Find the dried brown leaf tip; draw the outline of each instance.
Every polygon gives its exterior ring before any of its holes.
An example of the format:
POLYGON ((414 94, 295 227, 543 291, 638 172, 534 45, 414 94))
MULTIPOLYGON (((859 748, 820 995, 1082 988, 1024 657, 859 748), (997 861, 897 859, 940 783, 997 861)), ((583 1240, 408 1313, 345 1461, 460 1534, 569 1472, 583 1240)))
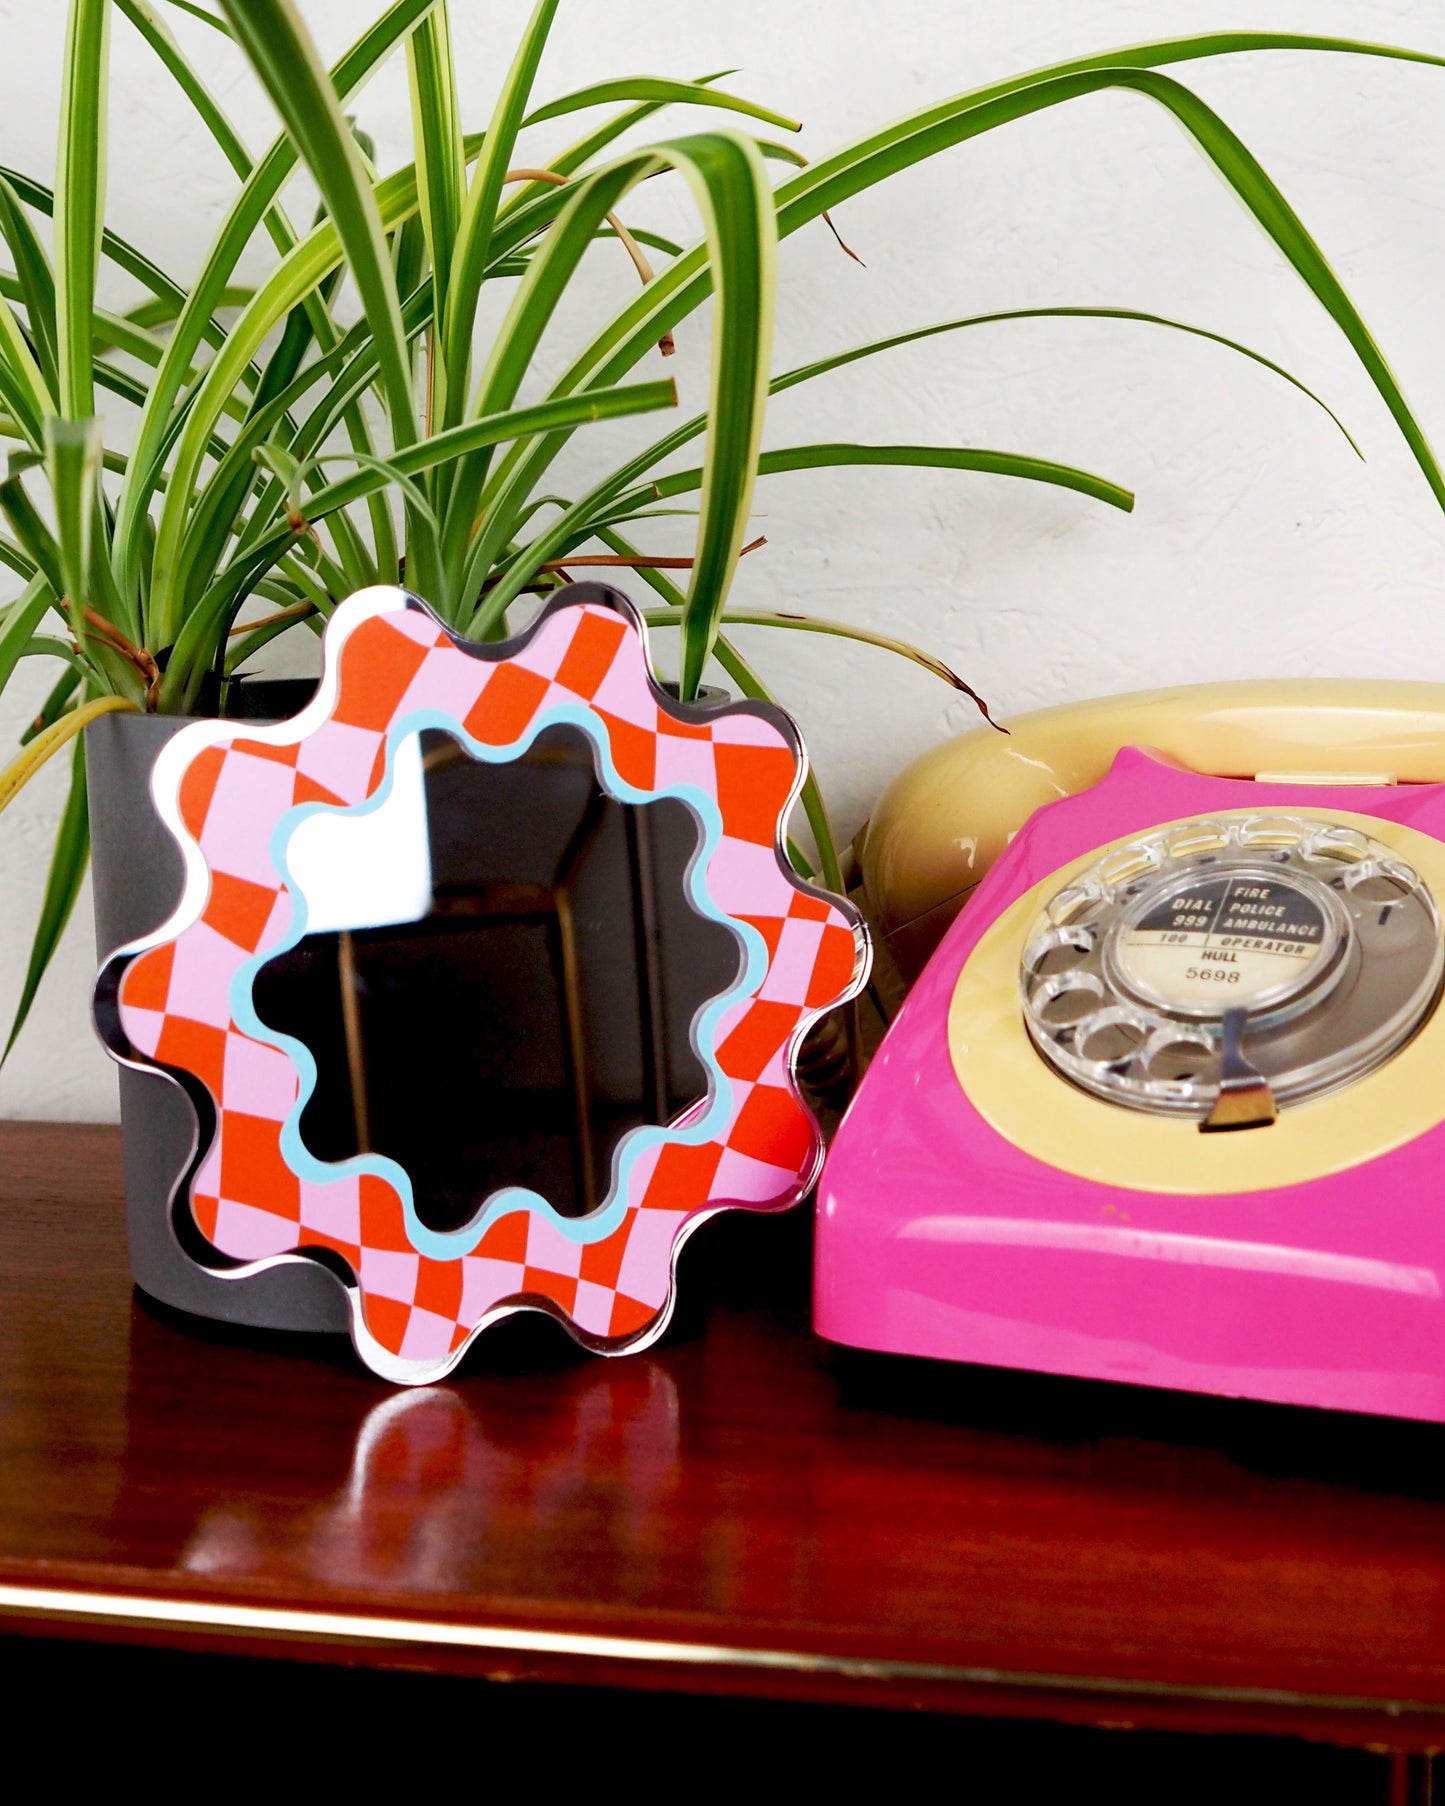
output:
POLYGON ((820 216, 832 233, 838 245, 849 258, 858 263, 862 267, 867 268, 866 264, 859 254, 843 239, 829 212, 825 209, 820 216))

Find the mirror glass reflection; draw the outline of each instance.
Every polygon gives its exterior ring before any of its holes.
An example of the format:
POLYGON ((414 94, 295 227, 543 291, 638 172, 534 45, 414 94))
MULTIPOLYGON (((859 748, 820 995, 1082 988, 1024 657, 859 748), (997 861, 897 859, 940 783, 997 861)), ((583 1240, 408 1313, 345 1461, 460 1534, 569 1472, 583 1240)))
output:
POLYGON ((736 980, 741 950, 731 930, 694 912, 683 883, 702 831, 692 811, 672 798, 634 806, 608 798, 596 781, 591 746, 579 730, 562 726, 543 733, 525 757, 499 766, 475 761, 449 733, 428 730, 398 747, 391 794, 373 811, 321 811, 301 822, 286 849, 287 869, 307 901, 310 933, 257 972, 252 995, 261 1021, 305 1043, 316 1061, 317 1083, 299 1125, 307 1147, 321 1161, 378 1151, 408 1169, 422 1222, 442 1230, 462 1224, 502 1184, 532 1187, 565 1214, 583 1214, 607 1195, 613 1149, 624 1132, 643 1123, 666 1123, 706 1091, 706 1078, 689 1038, 696 1012, 736 980))

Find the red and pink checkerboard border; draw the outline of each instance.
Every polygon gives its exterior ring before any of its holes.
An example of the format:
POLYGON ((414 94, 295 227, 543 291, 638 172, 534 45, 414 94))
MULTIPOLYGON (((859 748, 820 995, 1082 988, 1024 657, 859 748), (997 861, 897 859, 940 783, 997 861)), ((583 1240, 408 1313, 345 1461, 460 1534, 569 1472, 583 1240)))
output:
POLYGON ((204 721, 178 733, 157 762, 152 793, 186 860, 186 889, 174 917, 153 935, 116 953, 100 974, 98 1020, 116 1058, 170 1073, 214 1106, 214 1130, 183 1184, 183 1205, 237 1280, 284 1260, 319 1257, 346 1276, 354 1341, 364 1361, 387 1378, 414 1383, 441 1378, 485 1325, 520 1307, 548 1310, 583 1344, 604 1353, 643 1347, 663 1331, 671 1309, 677 1252, 691 1229, 720 1208, 777 1210, 798 1202, 816 1178, 822 1139, 793 1082, 792 1056, 811 1021, 861 989, 869 963, 866 930, 851 907, 800 882, 782 857, 779 840, 806 768, 795 730, 779 710, 752 703, 705 709, 673 703, 652 679, 642 621, 623 596, 596 585, 578 585, 556 597, 522 638, 496 647, 458 640, 424 605, 397 588, 364 590, 337 610, 326 630, 322 687, 296 719, 270 727, 204 721), (294 936, 291 896, 276 861, 291 819, 314 807, 353 808, 375 795, 408 722, 441 718, 492 758, 518 755, 545 726, 563 719, 582 725, 596 747, 605 787, 630 799, 672 794, 699 801, 721 826, 699 877, 712 903, 758 953, 716 1024, 708 1098, 614 1167, 617 1192, 584 1219, 565 1219, 537 1203, 479 1213, 471 1226, 441 1237, 418 1224, 408 1195, 366 1156, 324 1167, 296 1148, 303 1086, 283 1037, 267 1040, 248 1005, 253 971, 294 936))

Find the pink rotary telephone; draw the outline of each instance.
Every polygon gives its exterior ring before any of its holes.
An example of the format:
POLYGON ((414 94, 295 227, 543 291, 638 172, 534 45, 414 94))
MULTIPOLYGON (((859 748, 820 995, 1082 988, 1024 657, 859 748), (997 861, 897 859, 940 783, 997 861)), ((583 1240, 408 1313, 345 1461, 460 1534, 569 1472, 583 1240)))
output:
POLYGON ((1021 718, 1008 738, 983 730, 935 750, 906 771, 882 800, 859 849, 874 918, 905 971, 927 961, 839 1130, 820 1183, 815 1311, 820 1334, 861 1348, 1445 1422, 1445 1012, 1437 1009, 1445 970, 1445 689, 1421 684, 1235 684, 1128 697, 1021 718))

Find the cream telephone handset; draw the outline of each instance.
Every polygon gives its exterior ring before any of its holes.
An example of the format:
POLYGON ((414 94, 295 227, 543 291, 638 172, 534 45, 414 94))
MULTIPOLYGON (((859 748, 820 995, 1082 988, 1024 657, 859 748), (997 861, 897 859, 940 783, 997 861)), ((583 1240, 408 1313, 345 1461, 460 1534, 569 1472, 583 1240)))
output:
POLYGON ((1132 696, 1025 716, 1007 737, 984 729, 925 755, 888 790, 861 840, 860 861, 877 928, 915 985, 837 1135, 820 1190, 816 1315, 821 1332, 841 1341, 917 1354, 1445 1420, 1445 1012, 1436 1013, 1445 969, 1445 687, 1319 683, 1229 685, 1132 696))

